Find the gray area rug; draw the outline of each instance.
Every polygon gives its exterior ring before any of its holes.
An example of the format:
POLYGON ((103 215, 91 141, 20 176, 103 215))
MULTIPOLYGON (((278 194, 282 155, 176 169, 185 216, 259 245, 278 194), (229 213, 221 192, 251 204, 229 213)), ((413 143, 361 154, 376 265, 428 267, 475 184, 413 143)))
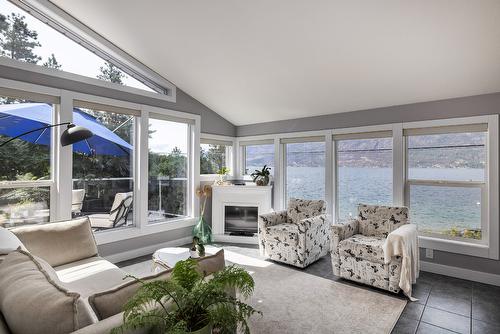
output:
MULTIPOLYGON (((358 333, 389 334, 399 318, 406 304, 406 300, 388 294, 381 291, 356 285, 343 280, 332 280, 284 265, 265 260, 259 256, 257 249, 228 245, 223 245, 227 262, 244 266, 254 278, 256 285, 254 294, 249 301, 253 306, 263 312, 263 316, 256 316, 251 319, 251 325, 252 333, 306 333, 310 334, 335 333, 358 333)), ((151 261, 147 260, 142 262, 124 266, 123 269, 133 274, 140 276, 148 274, 152 271, 151 261)))

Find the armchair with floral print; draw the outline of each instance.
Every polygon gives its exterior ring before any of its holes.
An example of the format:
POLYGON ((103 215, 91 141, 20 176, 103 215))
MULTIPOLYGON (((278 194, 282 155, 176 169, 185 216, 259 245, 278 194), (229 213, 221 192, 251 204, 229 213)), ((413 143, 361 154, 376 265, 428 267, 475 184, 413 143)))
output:
POLYGON ((343 224, 332 224, 332 242, 331 253, 333 272, 336 276, 381 288, 396 293, 400 291, 399 285, 401 270, 401 257, 397 256, 392 258, 388 264, 385 263, 383 248, 384 243, 389 233, 401 226, 408 223, 408 208, 404 207, 377 206, 360 204, 358 208, 358 217, 343 224))
POLYGON ((290 199, 287 210, 261 215, 259 217, 258 235, 259 239, 259 247, 262 255, 268 257, 273 260, 296 266, 302 268, 306 267, 328 253, 330 245, 330 224, 325 215, 325 202, 322 200, 312 200, 290 199))

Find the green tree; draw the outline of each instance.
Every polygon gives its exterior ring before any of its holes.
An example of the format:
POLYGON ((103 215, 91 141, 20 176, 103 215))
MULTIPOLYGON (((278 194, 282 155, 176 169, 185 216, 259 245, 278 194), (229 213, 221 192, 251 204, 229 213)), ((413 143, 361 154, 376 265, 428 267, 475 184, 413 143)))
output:
POLYGON ((226 147, 223 145, 214 145, 210 144, 208 150, 206 151, 202 149, 200 151, 200 174, 216 174, 222 167, 226 167, 226 160, 225 155, 226 147))
POLYGON ((59 70, 63 67, 62 66, 57 60, 54 54, 52 53, 50 57, 48 57, 46 62, 43 63, 43 66, 49 68, 51 68, 59 70))
POLYGON ((96 75, 98 79, 118 84, 123 85, 123 81, 122 79, 126 78, 126 75, 118 68, 112 64, 108 62, 105 62, 104 66, 99 67, 100 74, 96 75))
POLYGON ((30 63, 37 63, 42 58, 34 53, 34 48, 41 46, 41 45, 38 41, 38 33, 34 30, 30 30, 25 20, 25 16, 13 13, 6 17, 0 18, 0 30, 2 37, 0 41, 0 46, 2 50, 2 55, 9 57, 9 58, 30 63))

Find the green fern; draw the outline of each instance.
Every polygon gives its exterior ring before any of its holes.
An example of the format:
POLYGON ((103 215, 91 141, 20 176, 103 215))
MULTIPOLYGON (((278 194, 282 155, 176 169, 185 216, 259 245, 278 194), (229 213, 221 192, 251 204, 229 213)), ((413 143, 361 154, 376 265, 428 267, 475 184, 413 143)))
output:
POLYGON ((244 333, 251 333, 247 321, 251 315, 262 313, 250 306, 233 297, 229 291, 239 291, 243 297, 248 298, 254 291, 254 281, 250 274, 242 268, 234 266, 229 266, 213 275, 212 279, 205 279, 205 276, 198 271, 196 261, 189 259, 177 263, 173 269, 170 279, 145 282, 133 276, 141 285, 137 292, 124 306, 124 321, 123 325, 112 330, 112 334, 118 334, 130 329, 149 328, 151 333, 185 334, 202 328, 208 324, 212 324, 221 334, 233 333, 240 327, 244 333))

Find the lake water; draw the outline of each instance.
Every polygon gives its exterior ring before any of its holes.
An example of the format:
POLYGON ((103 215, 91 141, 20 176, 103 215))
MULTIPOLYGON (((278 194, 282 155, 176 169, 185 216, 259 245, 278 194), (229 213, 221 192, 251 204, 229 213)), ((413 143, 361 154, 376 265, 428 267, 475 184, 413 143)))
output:
MULTIPOLYGON (((410 187, 410 219, 419 226, 419 231, 441 233, 453 228, 464 229, 479 229, 481 225, 481 190, 477 188, 467 188, 432 186, 415 186, 410 187)), ((357 216, 356 209, 358 203, 388 205, 392 204, 392 168, 383 168, 341 167, 338 170, 338 185, 339 215, 340 219, 347 219, 350 215, 357 216)), ((323 199, 325 191, 325 173, 323 167, 287 167, 287 198, 293 197, 311 199, 323 199)), ((432 168, 411 168, 408 174, 414 179, 443 180, 471 180, 480 181, 484 180, 484 169, 476 169, 458 168, 454 169, 432 168)))

